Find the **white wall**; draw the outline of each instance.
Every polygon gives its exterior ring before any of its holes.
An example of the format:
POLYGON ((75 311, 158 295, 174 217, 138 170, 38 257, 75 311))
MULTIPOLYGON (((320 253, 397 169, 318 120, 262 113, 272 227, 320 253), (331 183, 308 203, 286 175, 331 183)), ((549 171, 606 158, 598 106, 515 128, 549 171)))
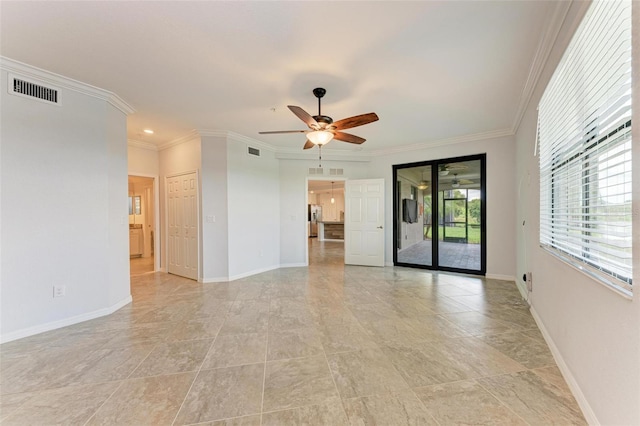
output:
POLYGON ((228 185, 227 168, 227 136, 202 136, 202 169, 201 178, 203 191, 201 201, 202 215, 202 257, 201 261, 202 279, 205 282, 228 280, 229 272, 229 254, 228 249, 229 245, 228 194, 227 189, 228 185))
POLYGON ((106 314, 130 301, 128 256, 126 115, 103 99, 62 88, 60 93, 63 103, 57 106, 7 94, 7 71, 3 69, 0 78, 2 100, 0 104, 2 183, 1 289, 2 295, 0 338, 5 341, 11 340, 106 314), (66 285, 66 296, 53 299, 53 285, 66 285))
POLYGON ((261 156, 257 157, 247 154, 247 144, 229 136, 227 143, 228 201, 229 263, 229 278, 234 279, 272 269, 278 268, 280 263, 280 188, 278 162, 272 151, 261 149, 261 156))
POLYGON ((154 149, 148 149, 130 144, 127 145, 128 156, 128 175, 153 176, 159 176, 159 152, 154 149))
MULTIPOLYGON (((553 257, 539 247, 539 178, 537 158, 533 156, 536 130, 536 108, 542 93, 575 29, 582 12, 573 4, 516 136, 517 148, 517 180, 519 184, 518 215, 516 230, 518 250, 518 276, 527 271, 533 271, 532 309, 565 376, 590 423, 608 425, 640 425, 640 305, 637 294, 630 301, 553 257), (526 226, 520 225, 526 219, 526 226)), ((634 32, 633 54, 634 58, 634 105, 639 105, 640 47, 638 36, 640 27, 636 26, 634 32)), ((634 282, 639 282, 640 214, 633 217, 634 247, 634 282)), ((633 163, 634 183, 640 182, 640 144, 634 142, 633 163)), ((634 212, 640 211, 640 188, 634 184, 634 212)), ((640 109, 634 107, 633 122, 640 123, 640 109)), ((640 22, 639 8, 634 3, 634 23, 640 22)), ((640 126, 634 126, 633 138, 640 139, 640 126)))
POLYGON ((128 199, 124 192, 128 185, 127 166, 127 142, 126 114, 110 105, 106 104, 106 140, 108 160, 107 170, 108 194, 108 232, 109 238, 108 256, 104 259, 107 263, 109 281, 106 285, 109 297, 107 306, 115 308, 131 300, 129 272, 129 237, 128 228, 124 223, 124 213, 128 213, 128 199))
POLYGON ((392 165, 487 153, 486 169, 487 247, 487 277, 514 280, 516 265, 514 229, 516 212, 515 205, 516 184, 514 180, 515 172, 515 145, 513 137, 502 137, 427 148, 423 150, 394 153, 374 157, 370 165, 370 177, 385 177, 386 201, 386 210, 385 261, 389 266, 393 260, 393 207, 391 202, 393 194, 392 165))

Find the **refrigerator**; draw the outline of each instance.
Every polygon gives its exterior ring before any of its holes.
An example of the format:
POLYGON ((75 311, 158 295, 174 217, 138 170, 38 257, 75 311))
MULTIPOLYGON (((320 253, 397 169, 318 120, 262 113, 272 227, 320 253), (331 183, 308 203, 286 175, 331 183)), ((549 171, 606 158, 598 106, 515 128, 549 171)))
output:
POLYGON ((322 220, 322 208, 320 205, 310 204, 308 206, 309 237, 318 237, 318 222, 322 220))

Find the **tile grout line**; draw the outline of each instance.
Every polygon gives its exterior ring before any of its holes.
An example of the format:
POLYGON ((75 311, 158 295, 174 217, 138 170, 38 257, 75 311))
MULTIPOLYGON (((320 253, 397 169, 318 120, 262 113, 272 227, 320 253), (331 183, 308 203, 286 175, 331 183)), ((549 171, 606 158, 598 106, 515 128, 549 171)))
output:
POLYGON ((417 399, 420 404, 425 410, 425 411, 429 416, 437 425, 441 426, 445 426, 440 423, 431 413, 431 412, 417 394, 415 390, 416 388, 409 388, 412 393, 417 399))
MULTIPOLYGON (((512 413, 518 418, 522 420, 525 424, 529 425, 531 424, 519 415, 519 414, 512 410, 512 408, 504 402, 497 396, 492 392, 484 386, 476 379, 471 379, 476 383, 492 397, 499 402, 501 406, 505 407, 508 411, 512 413)), ((507 375, 516 374, 514 373, 508 373, 504 374, 500 374, 503 375, 507 375)))
MULTIPOLYGON (((208 350, 199 367, 187 392, 186 392, 182 402, 180 406, 176 412, 176 414, 171 424, 174 425, 180 413, 183 408, 186 401, 202 369, 205 360, 207 356, 211 350, 217 339, 223 326, 227 319, 230 307, 226 315, 224 320, 218 329, 216 335, 210 345, 208 350)), ((235 298, 232 304, 232 306, 235 302, 235 298)))
POLYGON ((340 399, 341 405, 343 409, 343 412, 347 420, 347 422, 351 422, 350 421, 345 405, 345 403, 344 399, 340 393, 336 383, 334 375, 329 363, 327 354, 323 344, 322 344, 324 359, 325 357, 325 362, 327 363, 327 367, 339 399, 340 399))
POLYGON ((113 396, 124 384, 125 380, 122 380, 118 386, 103 402, 94 412, 87 420, 83 425, 87 425, 96 415, 102 408, 113 396))
POLYGON ((260 416, 260 425, 262 425, 263 421, 264 404, 264 400, 266 380, 266 373, 268 356, 269 334, 269 328, 271 309, 271 295, 269 295, 268 306, 269 306, 267 316, 267 327, 266 334, 264 362, 263 375, 263 380, 261 397, 260 416))

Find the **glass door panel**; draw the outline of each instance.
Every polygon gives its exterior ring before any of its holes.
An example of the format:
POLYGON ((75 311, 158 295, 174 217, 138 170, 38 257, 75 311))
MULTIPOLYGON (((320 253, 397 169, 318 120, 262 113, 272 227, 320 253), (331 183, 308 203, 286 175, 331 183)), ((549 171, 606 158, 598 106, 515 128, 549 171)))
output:
POLYGON ((410 265, 433 266, 433 247, 432 238, 433 234, 432 223, 432 179, 431 165, 405 168, 397 170, 396 179, 396 210, 397 214, 396 221, 396 249, 397 263, 410 265))
POLYGON ((438 176, 439 219, 438 224, 439 235, 438 242, 438 266, 459 270, 480 271, 482 267, 481 220, 481 160, 476 160, 469 161, 440 164, 438 176))

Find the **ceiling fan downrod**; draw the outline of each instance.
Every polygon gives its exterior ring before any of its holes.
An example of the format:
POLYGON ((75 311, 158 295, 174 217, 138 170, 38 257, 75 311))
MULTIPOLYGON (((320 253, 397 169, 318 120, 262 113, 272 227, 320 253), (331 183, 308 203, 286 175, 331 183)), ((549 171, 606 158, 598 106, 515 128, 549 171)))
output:
POLYGON ((326 94, 326 90, 323 88, 314 88, 313 91, 314 96, 318 98, 318 116, 322 116, 321 111, 321 98, 326 94))

